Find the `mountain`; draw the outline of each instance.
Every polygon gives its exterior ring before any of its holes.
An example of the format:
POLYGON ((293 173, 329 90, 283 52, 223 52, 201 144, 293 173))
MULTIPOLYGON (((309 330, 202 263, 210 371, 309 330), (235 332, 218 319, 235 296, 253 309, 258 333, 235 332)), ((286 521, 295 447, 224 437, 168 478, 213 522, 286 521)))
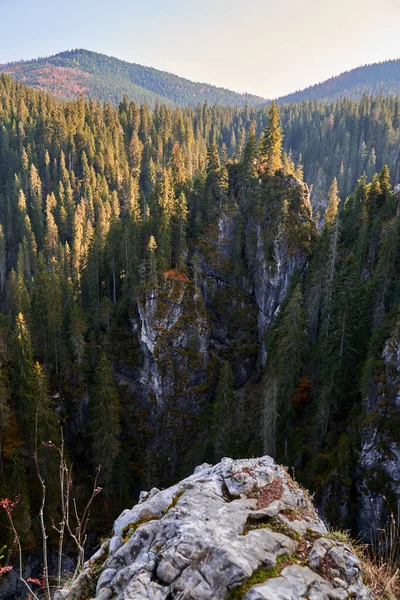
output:
POLYGON ((82 95, 117 105, 125 93, 129 100, 140 104, 146 102, 153 107, 156 102, 172 105, 196 105, 200 102, 230 106, 243 106, 247 103, 251 106, 266 104, 266 100, 255 95, 241 94, 222 88, 203 83, 196 83, 181 77, 149 67, 131 63, 95 52, 80 49, 60 53, 49 57, 0 65, 0 71, 9 73, 18 81, 51 93, 55 96, 63 99, 72 100, 82 95))
MULTIPOLYGON (((197 83, 173 74, 83 49, 62 52, 49 57, 11 63, 0 65, 0 72, 9 73, 16 80, 31 86, 51 93, 56 97, 66 100, 72 100, 81 95, 117 105, 125 94, 129 100, 141 104, 146 102, 153 107, 157 102, 173 106, 193 106, 206 101, 212 105, 217 104, 225 106, 265 106, 269 101, 253 94, 242 94, 205 83, 197 83)), ((400 59, 363 66, 349 71, 300 91, 281 97, 279 103, 298 103, 311 100, 333 100, 345 97, 357 100, 365 94, 379 95, 400 94, 400 59)))
POLYGON ((332 100, 345 97, 355 99, 360 99, 364 94, 373 95, 378 95, 382 93, 385 95, 395 95, 400 94, 400 59, 396 59, 378 63, 362 66, 346 72, 300 91, 284 96, 279 99, 279 103, 298 103, 303 101, 318 100, 332 100))

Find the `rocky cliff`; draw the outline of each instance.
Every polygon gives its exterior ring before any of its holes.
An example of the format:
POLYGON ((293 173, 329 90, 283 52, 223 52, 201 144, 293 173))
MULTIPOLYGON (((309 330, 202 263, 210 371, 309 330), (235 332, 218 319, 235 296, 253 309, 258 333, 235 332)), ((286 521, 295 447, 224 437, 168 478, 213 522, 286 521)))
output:
POLYGON ((115 599, 122 600, 157 600, 178 598, 182 600, 263 600, 294 600, 307 598, 311 600, 344 600, 348 598, 372 600, 372 593, 364 584, 359 560, 348 544, 340 540, 340 536, 328 533, 326 526, 318 516, 308 495, 297 485, 283 468, 276 465, 269 456, 258 459, 240 460, 225 459, 215 466, 205 464, 195 469, 194 475, 163 491, 156 489, 141 494, 138 504, 122 513, 114 524, 112 536, 86 564, 85 569, 70 589, 57 592, 55 600, 115 599))
MULTIPOLYGON (((280 176, 275 183, 259 193, 258 204, 232 197, 223 204, 214 221, 206 225, 190 249, 187 273, 171 269, 145 292, 137 307, 137 318, 132 320, 134 343, 139 349, 139 365, 115 364, 119 382, 127 386, 136 404, 148 411, 153 434, 146 443, 149 453, 158 458, 145 470, 164 485, 187 474, 204 452, 201 429, 204 425, 204 417, 213 401, 220 371, 224 361, 228 361, 232 369, 235 390, 241 388, 265 366, 268 331, 286 297, 294 274, 305 269, 309 258, 315 227, 312 221, 307 187, 293 176, 280 176)), ((253 424, 250 433, 241 425, 243 437, 256 437, 253 424)), ((245 443, 246 451, 259 452, 245 443)), ((243 414, 235 419, 242 424, 243 414)))
POLYGON ((396 326, 391 337, 385 343, 381 357, 374 364, 368 392, 364 401, 365 415, 361 432, 361 450, 359 459, 358 510, 358 526, 361 536, 365 539, 375 539, 378 529, 387 526, 391 511, 396 516, 400 508, 400 367, 400 342, 398 326, 396 326))

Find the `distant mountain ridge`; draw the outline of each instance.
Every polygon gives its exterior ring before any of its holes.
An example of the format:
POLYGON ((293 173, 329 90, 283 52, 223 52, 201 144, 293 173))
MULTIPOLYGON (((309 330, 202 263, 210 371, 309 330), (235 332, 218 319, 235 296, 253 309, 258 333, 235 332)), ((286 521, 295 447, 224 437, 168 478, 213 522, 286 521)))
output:
MULTIPOLYGON (((72 100, 81 95, 117 105, 125 94, 129 99, 141 104, 146 102, 153 107, 157 102, 173 106, 193 106, 206 101, 211 105, 260 107, 268 104, 270 100, 251 94, 243 94, 208 84, 195 82, 161 70, 129 62, 102 54, 82 49, 61 52, 53 56, 0 65, 0 72, 6 72, 22 83, 49 92, 56 97, 66 100, 72 100)), ((314 85, 279 98, 279 103, 296 103, 313 100, 333 100, 344 97, 358 100, 365 94, 372 95, 400 94, 400 59, 397 59, 363 66, 353 69, 314 85)))
POLYGON ((323 82, 313 85, 304 89, 279 98, 279 103, 298 103, 303 101, 318 100, 333 100, 344 97, 348 97, 355 100, 360 99, 364 94, 373 95, 378 95, 382 93, 385 95, 395 95, 400 94, 400 59, 396 59, 383 62, 365 65, 345 72, 337 76, 328 79, 323 82))
POLYGON ((0 71, 9 73, 17 80, 28 85, 47 91, 59 98, 70 100, 82 95, 117 105, 125 93, 130 100, 140 103, 146 102, 152 106, 158 101, 172 106, 193 105, 206 101, 212 104, 219 104, 227 106, 259 106, 267 103, 266 99, 250 94, 242 94, 208 84, 195 82, 154 68, 131 63, 95 52, 80 49, 62 52, 50 57, 0 65, 0 71))

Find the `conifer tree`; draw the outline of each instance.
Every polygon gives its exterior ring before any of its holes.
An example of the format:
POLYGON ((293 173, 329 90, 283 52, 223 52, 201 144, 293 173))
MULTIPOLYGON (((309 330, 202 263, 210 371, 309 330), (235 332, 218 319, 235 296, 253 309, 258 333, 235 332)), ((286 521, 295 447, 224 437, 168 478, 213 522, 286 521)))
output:
POLYGON ((0 291, 3 292, 5 287, 6 277, 6 258, 7 260, 6 251, 6 243, 2 225, 0 223, 0 291))
POLYGON ((43 243, 43 238, 44 232, 42 206, 43 205, 42 192, 42 186, 38 171, 34 164, 32 163, 30 168, 29 177, 29 189, 30 211, 32 223, 32 228, 39 247, 41 247, 43 243))
POLYGON ((151 235, 148 242, 147 246, 146 257, 146 279, 148 283, 157 284, 157 258, 156 253, 158 246, 156 241, 153 235, 151 235))
POLYGON ((338 186, 336 177, 334 179, 329 189, 328 196, 328 202, 326 211, 325 216, 325 221, 326 225, 330 227, 334 226, 335 221, 339 203, 340 202, 338 186))
POLYGON ((293 418, 293 404, 295 393, 302 371, 306 348, 305 319, 303 303, 303 295, 299 283, 295 288, 283 311, 279 322, 276 327, 276 344, 271 353, 268 370, 268 379, 271 383, 269 387, 272 388, 268 392, 269 402, 274 402, 272 415, 276 410, 279 416, 278 431, 279 440, 283 446, 283 453, 287 461, 288 457, 288 440, 291 422, 293 418), (275 391, 273 386, 277 386, 275 391))
POLYGON ((181 270, 185 270, 185 263, 187 246, 186 241, 186 234, 188 213, 188 209, 186 196, 182 190, 176 202, 175 210, 176 220, 174 242, 174 258, 176 266, 181 270))
POLYGON ((207 152, 206 182, 205 183, 205 206, 206 220, 208 220, 213 212, 215 206, 221 207, 227 191, 227 172, 225 166, 221 165, 221 161, 219 155, 218 146, 214 137, 213 138, 207 152))
POLYGON ((242 161, 244 180, 246 181, 250 178, 255 176, 257 171, 258 141, 257 143, 256 126, 254 119, 251 123, 246 144, 243 151, 243 157, 242 161))
POLYGON ((71 312, 71 321, 70 328, 71 340, 73 356, 79 367, 83 364, 85 353, 86 344, 84 336, 86 331, 86 325, 83 311, 82 310, 77 301, 74 301, 71 312))
POLYGON ((16 405, 16 411, 26 441, 33 447, 35 424, 35 396, 36 392, 35 385, 33 349, 30 334, 23 314, 19 313, 16 318, 15 327, 15 355, 14 359, 15 377, 16 405))
POLYGON ((234 398, 233 378, 231 364, 226 360, 221 367, 215 398, 214 409, 215 443, 215 454, 218 461, 224 456, 230 456, 234 451, 234 441, 235 437, 234 430, 234 413, 235 409, 234 398))
POLYGON ((50 208, 46 212, 46 230, 44 244, 45 249, 48 260, 56 256, 58 249, 59 242, 59 238, 58 229, 52 212, 50 208))
POLYGON ((268 124, 264 132, 260 143, 259 160, 259 164, 260 172, 266 175, 271 176, 275 174, 282 166, 282 151, 283 135, 280 123, 279 111, 277 103, 273 101, 268 111, 268 124))
POLYGON ((100 356, 95 371, 94 379, 95 383, 91 392, 89 405, 90 421, 90 427, 92 439, 92 458, 95 465, 101 464, 101 480, 105 486, 106 492, 110 493, 109 485, 111 480, 116 459, 120 452, 120 435, 121 431, 119 398, 112 367, 104 351, 100 356))
POLYGON ((33 365, 32 382, 35 393, 34 392, 35 403, 34 407, 35 413, 35 436, 38 435, 35 441, 39 450, 42 446, 42 442, 46 442, 50 441, 57 444, 59 440, 59 430, 57 416, 48 392, 48 383, 46 377, 40 364, 36 361, 33 365))

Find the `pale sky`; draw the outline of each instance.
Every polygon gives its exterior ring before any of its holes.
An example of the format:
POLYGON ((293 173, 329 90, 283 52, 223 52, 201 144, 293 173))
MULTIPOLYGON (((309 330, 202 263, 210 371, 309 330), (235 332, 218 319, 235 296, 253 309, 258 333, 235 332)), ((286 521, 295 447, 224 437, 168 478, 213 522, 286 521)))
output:
POLYGON ((400 0, 279 0, 62 0, 0 0, 0 63, 49 55, 72 48, 84 48, 175 73, 193 80, 210 83, 238 91, 254 93, 271 99, 303 88, 360 65, 400 57, 400 0))

